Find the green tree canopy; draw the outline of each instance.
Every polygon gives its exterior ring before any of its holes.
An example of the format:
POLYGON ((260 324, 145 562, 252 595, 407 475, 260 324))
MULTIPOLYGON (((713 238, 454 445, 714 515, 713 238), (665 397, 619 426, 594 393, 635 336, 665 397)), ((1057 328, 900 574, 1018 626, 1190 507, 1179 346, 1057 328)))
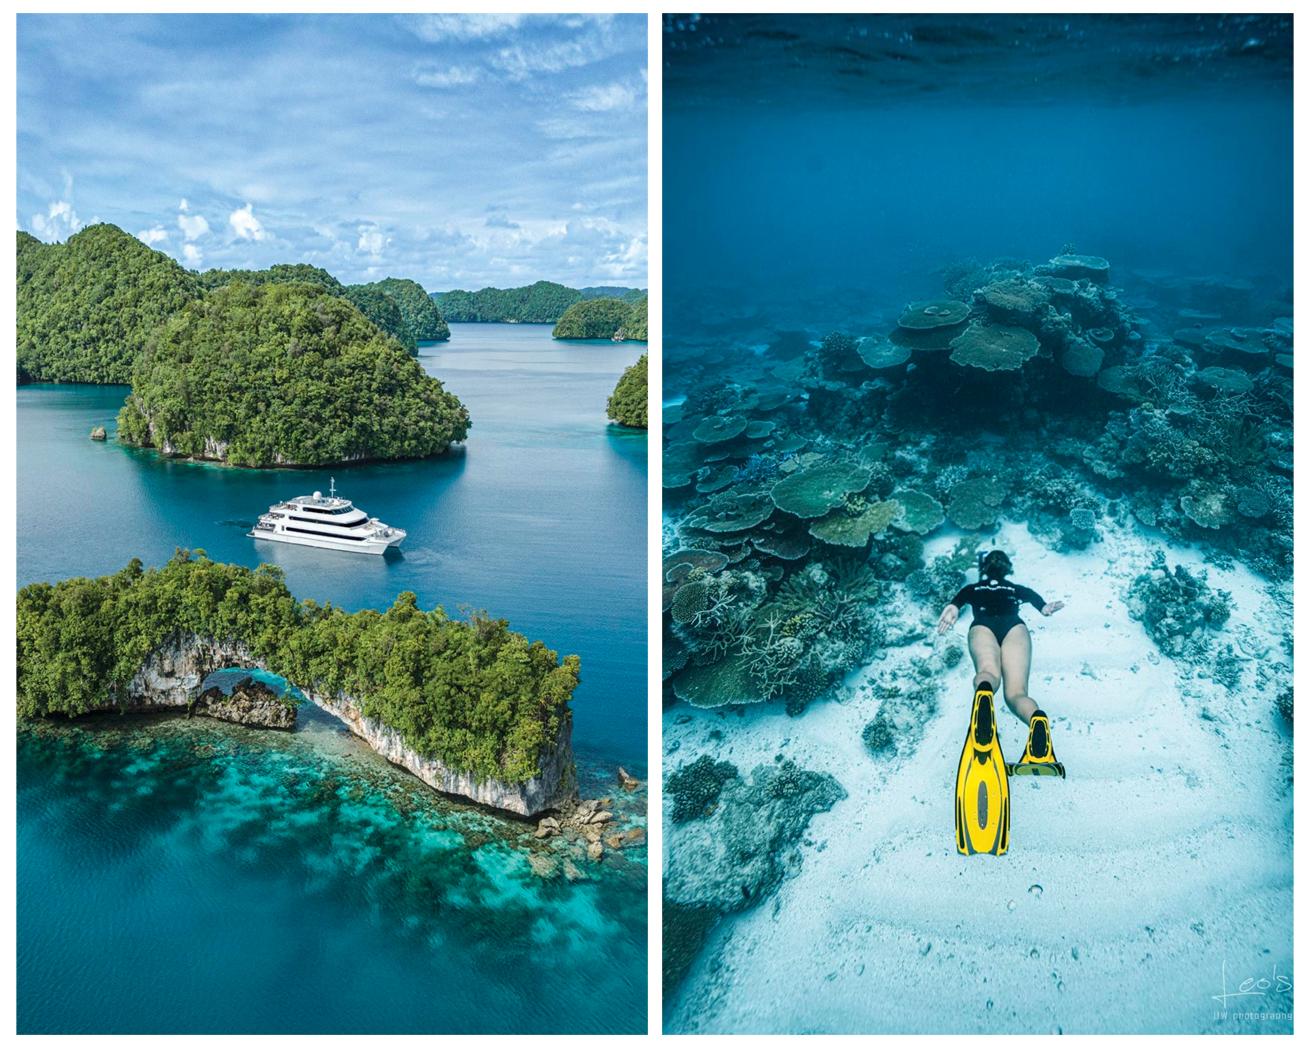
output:
POLYGON ((581 299, 581 292, 560 284, 547 281, 539 281, 527 286, 507 289, 485 288, 475 292, 459 290, 441 293, 434 296, 446 319, 455 322, 556 323, 571 305, 581 299))
POLYGON ((390 277, 369 285, 383 292, 395 301, 413 338, 420 341, 437 341, 449 339, 450 333, 447 324, 434 300, 418 282, 411 280, 390 277))
POLYGON ((553 330, 552 334, 555 339, 593 339, 630 338, 644 341, 646 334, 646 308, 644 299, 634 306, 617 298, 596 298, 577 302, 568 309, 553 330), (640 330, 640 339, 627 333, 627 326, 631 320, 634 330, 640 330))
POLYGON ((466 408, 395 341, 381 332, 348 302, 305 283, 251 285, 237 281, 189 304, 157 331, 132 373, 133 389, 119 415, 119 439, 182 456, 217 459, 242 466, 319 465, 363 460, 423 457, 439 454, 467 435, 469 420, 466 408))
POLYGON ((352 285, 345 289, 344 297, 378 328, 393 337, 412 354, 417 351, 417 342, 395 300, 375 285, 352 285))
POLYGON ((214 290, 238 282, 259 286, 270 284, 300 283, 311 284, 352 303, 377 327, 394 338, 413 353, 418 346, 399 304, 380 285, 372 284, 346 286, 326 270, 304 263, 290 264, 276 264, 264 270, 214 269, 199 274, 198 278, 207 289, 214 290))
POLYGON ((620 338, 631 341, 639 341, 644 342, 648 340, 647 327, 647 298, 644 296, 632 303, 630 311, 618 333, 620 338))
POLYGON ((276 264, 264 270, 224 269, 211 269, 197 274, 197 279, 208 290, 214 290, 238 281, 253 285, 262 285, 272 283, 306 283, 316 285, 341 298, 345 293, 345 286, 327 271, 309 264, 297 263, 293 264, 276 264))
POLYGON ((631 305, 648 296, 646 290, 616 286, 593 286, 579 289, 582 299, 600 298, 604 297, 621 299, 631 305))
POLYGON ((542 755, 554 747, 571 717, 569 702, 580 675, 577 655, 559 658, 556 652, 509 629, 507 622, 478 615, 467 621, 451 620, 441 608, 421 611, 413 593, 402 593, 385 613, 369 610, 352 613, 293 599, 278 568, 265 564, 254 570, 179 551, 164 567, 145 571, 138 559, 114 575, 30 584, 19 591, 17 603, 17 708, 19 716, 74 715, 123 703, 130 681, 149 656, 172 639, 190 636, 242 645, 270 671, 313 694, 348 695, 359 702, 364 714, 396 729, 413 750, 480 779, 524 783, 539 773, 542 755))
POLYGON ((608 401, 607 409, 608 417, 626 426, 637 428, 648 428, 647 354, 643 354, 636 362, 625 369, 608 401))
POLYGON ((24 232, 17 235, 17 364, 20 378, 60 382, 127 383, 135 360, 152 334, 164 320, 203 294, 197 279, 168 257, 112 225, 100 224, 85 228, 62 243, 44 244, 24 232))

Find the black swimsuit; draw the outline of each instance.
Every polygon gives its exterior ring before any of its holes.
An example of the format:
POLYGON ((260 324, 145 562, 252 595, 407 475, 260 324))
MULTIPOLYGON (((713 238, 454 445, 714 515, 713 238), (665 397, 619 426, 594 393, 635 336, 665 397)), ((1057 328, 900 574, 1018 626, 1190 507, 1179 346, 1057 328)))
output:
POLYGON ((1032 589, 1003 580, 985 579, 977 583, 967 585, 949 602, 959 608, 969 605, 973 607, 972 626, 980 626, 990 629, 996 637, 998 644, 1003 642, 1006 635, 1016 625, 1023 624, 1018 612, 1022 603, 1028 603, 1041 610, 1046 602, 1032 589))

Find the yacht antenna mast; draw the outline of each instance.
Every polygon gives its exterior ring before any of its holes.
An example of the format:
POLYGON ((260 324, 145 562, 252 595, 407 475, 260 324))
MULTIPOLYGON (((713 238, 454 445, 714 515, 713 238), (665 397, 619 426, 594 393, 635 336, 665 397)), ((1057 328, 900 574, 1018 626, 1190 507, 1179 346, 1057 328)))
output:
POLYGON ((330 485, 329 498, 335 498, 335 478, 330 476, 330 485))

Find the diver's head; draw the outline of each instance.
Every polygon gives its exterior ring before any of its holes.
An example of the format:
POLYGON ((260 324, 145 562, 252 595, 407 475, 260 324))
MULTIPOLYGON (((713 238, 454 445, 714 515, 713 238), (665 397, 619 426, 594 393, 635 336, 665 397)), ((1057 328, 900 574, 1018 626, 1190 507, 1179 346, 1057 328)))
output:
POLYGON ((979 570, 980 578, 987 579, 1002 580, 1013 571, 1013 566, 1009 557, 1002 550, 994 549, 979 556, 979 570))

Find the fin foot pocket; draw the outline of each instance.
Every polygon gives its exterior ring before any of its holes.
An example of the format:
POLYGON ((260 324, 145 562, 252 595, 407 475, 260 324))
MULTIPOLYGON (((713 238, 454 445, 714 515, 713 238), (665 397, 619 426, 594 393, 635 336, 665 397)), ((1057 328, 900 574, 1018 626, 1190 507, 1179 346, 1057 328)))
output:
POLYGON ((995 724, 994 695, 990 685, 981 682, 974 693, 969 728, 962 751, 957 775, 955 812, 957 852, 967 855, 986 853, 996 855, 1004 854, 1008 847, 1010 810, 1007 769, 995 724))
POLYGON ((1011 763, 1007 764, 1007 772, 1012 776, 1053 777, 1066 778, 1065 768, 1061 762, 1054 761, 1039 763, 1025 762, 1011 763))

